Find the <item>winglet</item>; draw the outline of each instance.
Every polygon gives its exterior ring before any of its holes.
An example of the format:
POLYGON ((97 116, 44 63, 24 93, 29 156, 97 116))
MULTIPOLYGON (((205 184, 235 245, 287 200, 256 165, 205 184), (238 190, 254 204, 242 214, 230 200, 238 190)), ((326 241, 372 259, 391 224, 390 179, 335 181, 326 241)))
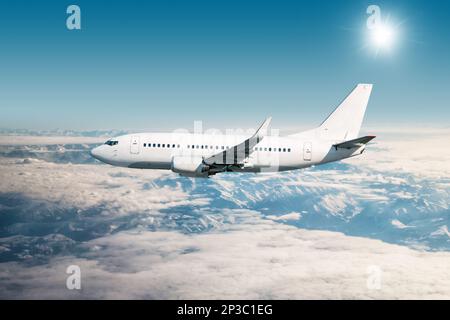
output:
POLYGON ((258 129, 253 136, 260 139, 268 135, 268 129, 270 125, 272 118, 273 117, 268 117, 258 129))
POLYGON ((268 117, 263 123, 255 132, 251 137, 240 143, 228 149, 204 159, 204 163, 215 166, 219 165, 236 165, 240 164, 255 150, 254 148, 264 137, 268 135, 268 129, 272 118, 268 117))

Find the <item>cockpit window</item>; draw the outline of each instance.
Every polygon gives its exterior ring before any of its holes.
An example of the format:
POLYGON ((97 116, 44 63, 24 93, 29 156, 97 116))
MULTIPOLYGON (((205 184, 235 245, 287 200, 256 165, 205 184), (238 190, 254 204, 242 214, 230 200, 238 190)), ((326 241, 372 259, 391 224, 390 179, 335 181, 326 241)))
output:
POLYGON ((113 146, 118 144, 118 141, 110 140, 109 140, 105 142, 106 145, 113 146))

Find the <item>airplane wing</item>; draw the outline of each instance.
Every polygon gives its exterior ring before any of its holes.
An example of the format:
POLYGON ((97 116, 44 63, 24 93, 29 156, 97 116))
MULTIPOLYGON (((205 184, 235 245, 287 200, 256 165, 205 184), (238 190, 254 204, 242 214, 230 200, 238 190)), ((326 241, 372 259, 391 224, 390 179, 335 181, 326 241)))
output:
POLYGON ((247 139, 241 143, 230 148, 226 150, 204 159, 204 163, 210 165, 228 165, 239 164, 253 152, 255 147, 268 133, 268 128, 270 124, 272 118, 268 117, 264 122, 254 134, 254 135, 247 139))
POLYGON ((333 147, 335 147, 336 151, 339 148, 351 149, 352 148, 358 148, 366 144, 370 141, 376 137, 374 136, 366 136, 362 137, 343 142, 342 143, 334 144, 333 147))

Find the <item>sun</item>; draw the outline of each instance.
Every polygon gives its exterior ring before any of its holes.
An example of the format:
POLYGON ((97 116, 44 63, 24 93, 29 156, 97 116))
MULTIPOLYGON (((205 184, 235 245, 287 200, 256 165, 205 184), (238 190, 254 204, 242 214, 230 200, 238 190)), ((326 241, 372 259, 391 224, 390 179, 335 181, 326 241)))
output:
POLYGON ((395 34, 395 29, 389 25, 385 23, 383 23, 373 29, 371 33, 373 45, 378 49, 391 49, 394 44, 395 40, 396 32, 395 34))
POLYGON ((400 40, 400 29, 402 22, 394 25, 391 20, 389 15, 388 18, 384 20, 381 20, 369 29, 366 35, 366 42, 365 47, 372 48, 375 53, 375 57, 383 53, 390 54, 394 53, 394 52, 397 47, 400 40))

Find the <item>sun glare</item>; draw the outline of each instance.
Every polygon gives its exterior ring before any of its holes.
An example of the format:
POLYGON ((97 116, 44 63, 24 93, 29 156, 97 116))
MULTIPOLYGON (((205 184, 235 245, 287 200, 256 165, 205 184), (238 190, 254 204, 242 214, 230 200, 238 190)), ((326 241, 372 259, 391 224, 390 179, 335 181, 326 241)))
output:
POLYGON ((377 49, 389 49, 393 46, 395 39, 395 30, 390 26, 386 24, 382 24, 372 30, 372 40, 377 49))

